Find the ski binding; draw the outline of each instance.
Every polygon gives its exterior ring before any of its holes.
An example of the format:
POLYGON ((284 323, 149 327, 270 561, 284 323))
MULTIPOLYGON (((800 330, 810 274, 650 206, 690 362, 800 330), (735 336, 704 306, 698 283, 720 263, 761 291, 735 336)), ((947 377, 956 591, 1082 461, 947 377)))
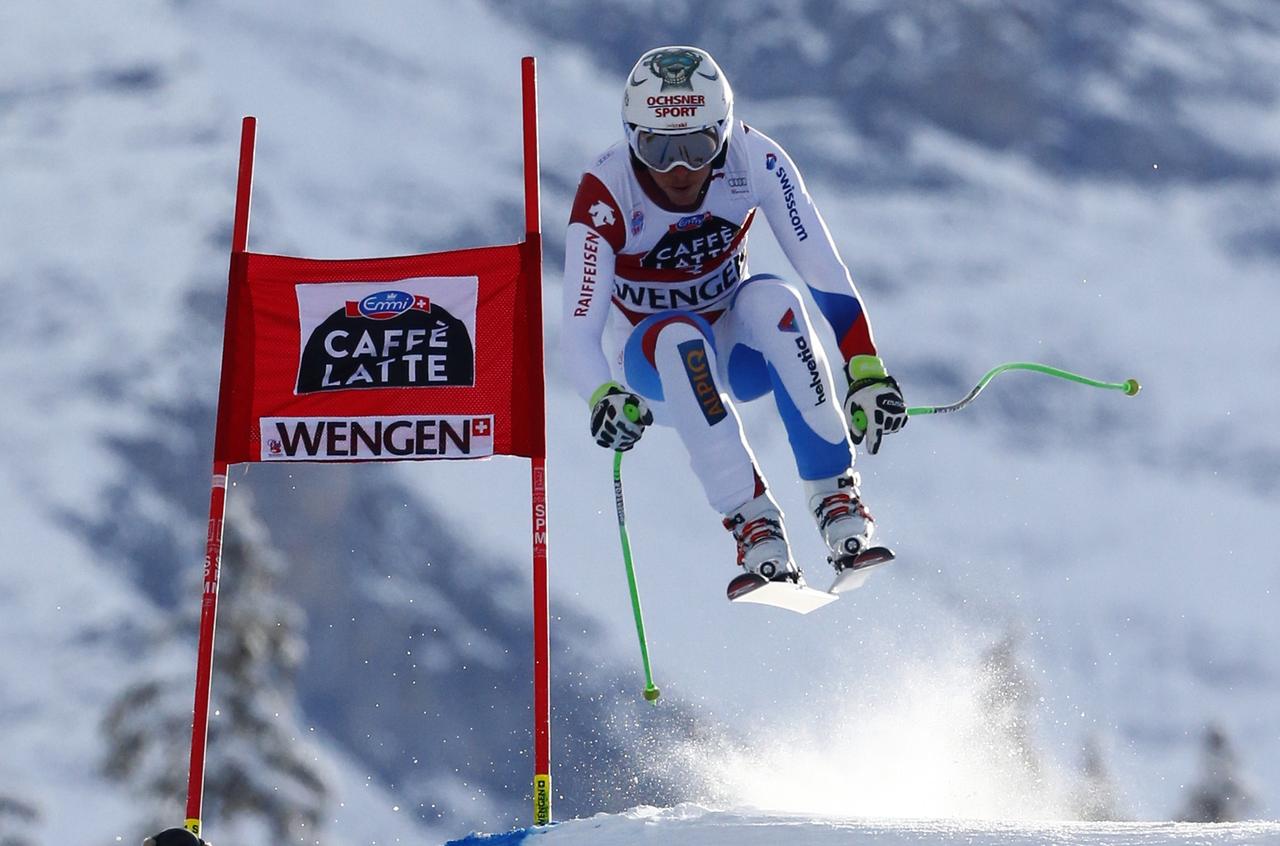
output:
POLYGON ((855 590, 863 585, 873 570, 894 560, 895 554, 888 547, 876 546, 867 549, 847 558, 840 559, 833 563, 838 573, 829 590, 830 594, 834 596, 855 590))
POLYGON ((801 577, 769 580, 755 573, 745 573, 733 579, 728 586, 727 593, 730 602, 761 604, 780 608, 802 614, 807 614, 838 599, 837 595, 809 587, 801 577))

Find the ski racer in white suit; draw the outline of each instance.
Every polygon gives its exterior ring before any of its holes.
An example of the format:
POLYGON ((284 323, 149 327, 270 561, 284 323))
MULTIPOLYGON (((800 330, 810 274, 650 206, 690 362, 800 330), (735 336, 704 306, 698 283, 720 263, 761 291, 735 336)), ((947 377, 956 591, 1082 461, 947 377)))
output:
POLYGON ((878 355, 861 300, 795 165, 776 141, 734 119, 732 90, 712 56, 694 47, 672 46, 649 51, 635 65, 624 87, 623 118, 627 139, 601 154, 581 178, 567 229, 564 286, 563 357, 572 382, 591 408, 591 432, 602 447, 628 450, 651 422, 676 428, 709 500, 738 542, 738 564, 766 579, 799 580, 779 511, 745 442, 734 404, 773 394, 813 513, 837 570, 868 544, 875 526, 861 499, 850 439, 877 453, 884 435, 901 429, 907 419, 901 392, 878 355), (843 385, 839 396, 803 301, 791 282, 770 274, 747 275, 746 235, 760 210, 838 341, 843 385))

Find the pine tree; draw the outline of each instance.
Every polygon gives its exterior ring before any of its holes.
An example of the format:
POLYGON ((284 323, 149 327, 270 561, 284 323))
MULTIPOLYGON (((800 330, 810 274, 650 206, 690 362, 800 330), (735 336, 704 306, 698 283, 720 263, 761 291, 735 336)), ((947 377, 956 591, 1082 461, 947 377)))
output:
POLYGON ((16 797, 0 794, 0 846, 36 846, 34 830, 40 820, 40 813, 35 806, 16 797))
POLYGON ((1012 630, 983 655, 981 661, 982 672, 981 705, 989 729, 1004 752, 1001 757, 1003 761, 1012 763, 1014 769, 1030 783, 1040 785, 1042 768, 1033 737, 1034 710, 1037 696, 1034 683, 1018 659, 1019 636, 1012 630))
POLYGON ((1209 822, 1225 822, 1247 819, 1257 807, 1257 799, 1241 772, 1240 764, 1234 749, 1223 727, 1212 724, 1206 728, 1203 738, 1201 770, 1200 778, 1191 788, 1184 808, 1179 818, 1186 821, 1209 822))
POLYGON ((1119 809, 1116 789, 1104 757, 1101 741, 1097 734, 1091 733, 1086 737, 1081 750, 1080 777, 1073 799, 1074 809, 1079 819, 1097 821, 1118 820, 1123 818, 1119 809))
MULTIPOLYGON (((302 610, 278 592, 286 564, 272 546, 265 526, 255 517, 248 492, 238 491, 228 501, 214 666, 213 692, 205 781, 205 817, 226 826, 241 820, 268 829, 274 842, 285 842, 305 833, 315 837, 330 795, 314 750, 299 734, 295 721, 294 677, 306 651, 297 633, 303 626, 302 610)), ((102 723, 108 747, 103 773, 134 785, 148 819, 139 822, 149 831, 173 824, 175 808, 185 795, 191 719, 192 683, 190 674, 171 674, 142 680, 125 690, 110 708, 102 723)), ((163 636, 189 638, 198 630, 194 607, 191 614, 177 615, 180 631, 162 631, 163 636)))

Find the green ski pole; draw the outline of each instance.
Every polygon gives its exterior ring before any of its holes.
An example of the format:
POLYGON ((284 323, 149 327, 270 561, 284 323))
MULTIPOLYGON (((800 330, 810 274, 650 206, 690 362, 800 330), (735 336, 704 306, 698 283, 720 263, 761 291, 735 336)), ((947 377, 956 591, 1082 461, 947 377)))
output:
POLYGON ((644 699, 655 704, 660 695, 659 689, 654 685, 641 607, 626 524, 621 473, 621 464, 623 451, 615 451, 613 466, 615 497, 619 533, 634 616, 644 670, 646 684, 643 693, 644 699))
POLYGON ((1135 396, 1140 390, 1140 385, 1136 379, 1130 378, 1122 382, 1112 382, 1092 379, 1075 373, 1047 365, 1033 362, 1010 362, 999 365, 987 372, 966 397, 957 402, 948 405, 909 407, 906 413, 911 416, 946 413, 957 411, 969 405, 979 394, 991 380, 1001 373, 1014 370, 1022 370, 1035 372, 1097 388, 1122 391, 1129 396, 1135 396))
MULTIPOLYGON (((1093 379, 1068 371, 1047 365, 1033 362, 1009 362, 997 366, 986 373, 966 396, 957 402, 945 405, 907 407, 908 416, 917 416, 955 412, 968 406, 997 375, 1011 370, 1022 370, 1035 372, 1097 388, 1122 391, 1128 396, 1136 396, 1142 388, 1136 379, 1130 378, 1122 382, 1113 382, 1093 379)), ((861 430, 865 430, 867 423, 865 412, 860 411, 855 414, 854 423, 861 430)))

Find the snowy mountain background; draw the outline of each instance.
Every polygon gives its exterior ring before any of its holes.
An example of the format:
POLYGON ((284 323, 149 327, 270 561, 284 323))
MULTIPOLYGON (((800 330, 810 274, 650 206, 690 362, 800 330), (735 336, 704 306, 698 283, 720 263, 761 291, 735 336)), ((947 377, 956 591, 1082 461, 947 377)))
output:
MULTIPOLYGON (((952 401, 995 362, 1027 358, 1145 384, 1138 400, 1014 375, 959 416, 918 420, 861 463, 865 493, 901 560, 861 591, 806 620, 723 602, 732 551, 668 431, 654 430, 624 464, 629 514, 662 706, 645 705, 613 519, 608 456, 585 439, 585 411, 550 367, 556 816, 687 801, 849 817, 1075 818, 1086 749, 1104 763, 1118 816, 1166 820, 1180 813, 1197 774, 1204 727, 1218 724, 1235 745, 1261 818, 1280 808, 1280 663, 1275 652, 1280 564, 1269 530, 1280 512, 1278 337, 1267 324, 1280 303, 1280 9, 1263 2, 908 3, 788 4, 756 0, 719 13, 632 3, 270 4, 231 0, 105 4, 65 1, 0 9, 0 200, 0 280, 10 308, 0 342, 8 449, 0 475, 0 834, 39 843, 91 831, 126 843, 144 833, 135 786, 104 775, 104 714, 133 683, 173 677, 187 701, 195 642, 168 624, 197 604, 190 582, 202 549, 239 116, 260 118, 251 249, 323 257, 398 254, 520 239, 519 56, 539 56, 549 343, 558 326, 560 229, 580 170, 616 137, 619 81, 643 48, 693 42, 711 49, 736 85, 740 113, 795 155, 866 298, 882 351, 914 404, 952 401)), ((530 731, 527 471, 520 461, 479 464, 237 469, 233 489, 287 565, 287 596, 303 611, 306 652, 280 730, 305 738, 330 788, 324 843, 426 842, 527 821, 530 731)), ((794 545, 811 572, 821 567, 780 429, 760 402, 743 413, 754 447, 791 517, 794 545)), ((765 234, 753 241, 753 268, 787 271, 765 234)), ((260 842, 250 822, 235 829, 208 818, 214 841, 260 842)), ((180 793, 162 822, 180 822, 180 793)))

